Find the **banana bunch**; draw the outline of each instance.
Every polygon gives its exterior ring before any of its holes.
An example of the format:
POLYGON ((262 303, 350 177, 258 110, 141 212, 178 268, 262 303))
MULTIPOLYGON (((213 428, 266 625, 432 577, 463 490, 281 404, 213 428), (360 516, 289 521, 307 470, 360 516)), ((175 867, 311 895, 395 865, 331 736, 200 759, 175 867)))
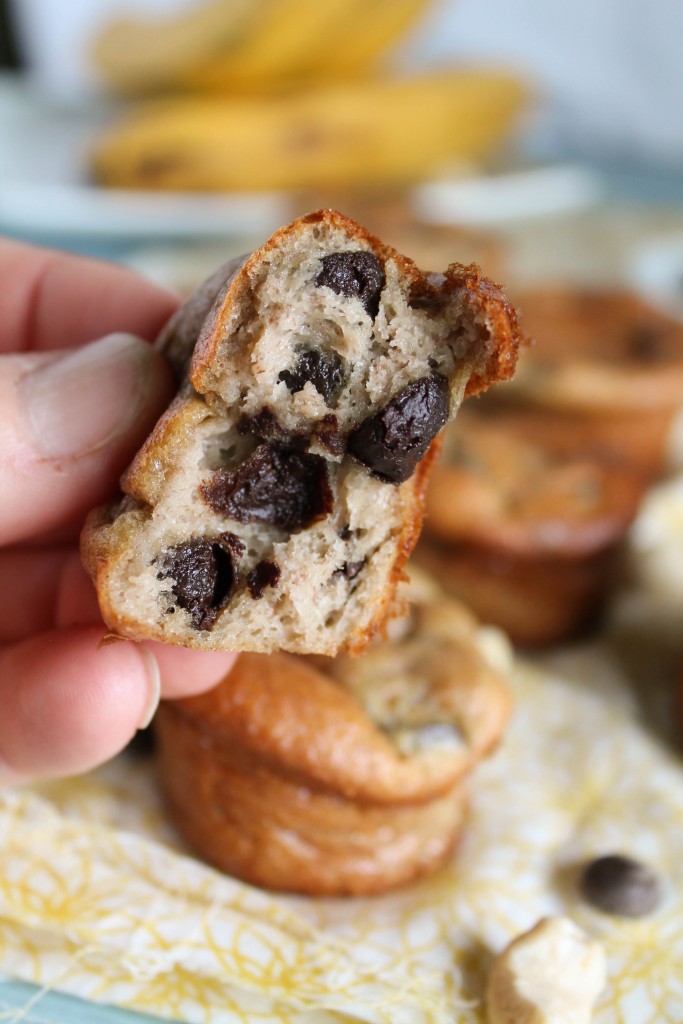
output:
POLYGON ((271 96, 178 98, 155 102, 134 112, 100 141, 94 154, 94 171, 101 183, 118 187, 179 190, 261 190, 332 187, 411 182, 450 162, 480 158, 498 143, 524 99, 518 79, 493 73, 455 72, 411 79, 367 79, 271 96))
POLYGON ((410 27, 431 0, 240 0, 205 0, 171 18, 120 17, 108 24, 93 41, 91 59, 102 77, 119 92, 134 94, 167 91, 206 91, 214 93, 264 92, 282 84, 312 80, 330 80, 363 71, 410 27))

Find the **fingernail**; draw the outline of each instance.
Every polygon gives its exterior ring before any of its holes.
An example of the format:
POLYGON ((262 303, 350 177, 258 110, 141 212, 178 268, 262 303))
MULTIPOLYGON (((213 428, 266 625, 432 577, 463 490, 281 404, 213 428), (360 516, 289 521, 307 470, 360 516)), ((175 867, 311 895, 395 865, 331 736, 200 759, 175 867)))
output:
POLYGON ((136 646, 145 664, 147 672, 147 700, 141 717, 137 727, 140 730, 147 728, 150 724, 159 704, 161 695, 161 679, 160 670, 156 660, 150 650, 144 644, 140 644, 136 646))
POLYGON ((19 383, 21 405, 27 418, 32 442, 44 458, 60 458, 81 456, 101 448, 128 429, 139 415, 150 392, 153 378, 153 354, 150 346, 141 339, 131 334, 118 333, 109 335, 77 350, 61 356, 24 376, 19 383))

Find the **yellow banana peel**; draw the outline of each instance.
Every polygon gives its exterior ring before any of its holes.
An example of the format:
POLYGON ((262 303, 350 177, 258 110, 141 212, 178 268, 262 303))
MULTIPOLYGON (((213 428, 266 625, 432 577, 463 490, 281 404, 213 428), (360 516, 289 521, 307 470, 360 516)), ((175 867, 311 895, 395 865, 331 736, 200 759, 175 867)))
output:
POLYGON ((90 49, 90 60, 97 73, 118 92, 133 94, 146 93, 182 88, 205 63, 225 59, 224 55, 240 49, 257 30, 264 9, 273 0, 206 0, 203 4, 172 16, 118 16, 105 23, 93 40, 90 49))
POLYGON ((428 0, 342 0, 344 9, 335 35, 326 40, 327 45, 318 48, 311 54, 312 62, 309 66, 312 73, 325 77, 342 77, 364 71, 384 52, 406 34, 408 29, 414 24, 430 5, 428 0))
POLYGON ((317 88, 278 97, 172 99, 146 106, 110 130, 96 147, 93 160, 96 177, 107 185, 145 189, 241 191, 409 182, 433 173, 447 161, 482 158, 499 143, 524 101, 525 89, 516 77, 486 72, 465 71, 411 79, 386 79, 317 88))
POLYGON ((328 79, 367 68, 384 50, 401 37, 432 0, 241 0, 206 0, 200 5, 169 17, 118 16, 103 28, 92 45, 91 59, 102 77, 119 92, 134 94, 167 91, 203 91, 223 93, 268 91, 287 82, 328 79))

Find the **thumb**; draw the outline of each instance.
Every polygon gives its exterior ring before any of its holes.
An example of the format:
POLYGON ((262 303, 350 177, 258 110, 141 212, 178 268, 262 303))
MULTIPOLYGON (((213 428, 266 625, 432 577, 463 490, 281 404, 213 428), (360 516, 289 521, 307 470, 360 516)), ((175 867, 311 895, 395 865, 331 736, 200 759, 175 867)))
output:
POLYGON ((11 355, 0 357, 0 544, 15 542, 72 520, 111 494, 123 469, 173 394, 170 373, 161 357, 145 342, 131 334, 112 334, 81 348, 54 354, 11 355))

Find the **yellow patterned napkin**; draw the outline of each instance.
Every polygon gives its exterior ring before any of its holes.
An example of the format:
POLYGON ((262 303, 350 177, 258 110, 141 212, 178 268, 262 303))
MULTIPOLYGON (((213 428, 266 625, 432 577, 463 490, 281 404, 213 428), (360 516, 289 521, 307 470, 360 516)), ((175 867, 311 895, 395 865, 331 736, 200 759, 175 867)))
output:
POLYGON ((605 943, 609 981, 595 1011, 595 1024, 679 1024, 683 1016, 683 764, 652 716, 669 694, 659 661, 640 658, 638 687, 627 647, 613 637, 517 665, 513 680, 517 710, 502 749, 475 774, 467 833, 452 864, 433 878, 386 897, 343 901, 274 897, 222 876, 184 854, 164 818, 148 763, 123 757, 91 775, 0 794, 0 972, 84 997, 198 1024, 329 1024, 359 1020, 381 1024, 483 1023, 482 995, 490 959, 516 934, 549 912, 567 914, 605 943), (578 869, 588 857, 616 851, 644 860, 663 876, 665 893, 661 908, 647 919, 632 921, 606 916, 583 904, 577 893, 578 869))

